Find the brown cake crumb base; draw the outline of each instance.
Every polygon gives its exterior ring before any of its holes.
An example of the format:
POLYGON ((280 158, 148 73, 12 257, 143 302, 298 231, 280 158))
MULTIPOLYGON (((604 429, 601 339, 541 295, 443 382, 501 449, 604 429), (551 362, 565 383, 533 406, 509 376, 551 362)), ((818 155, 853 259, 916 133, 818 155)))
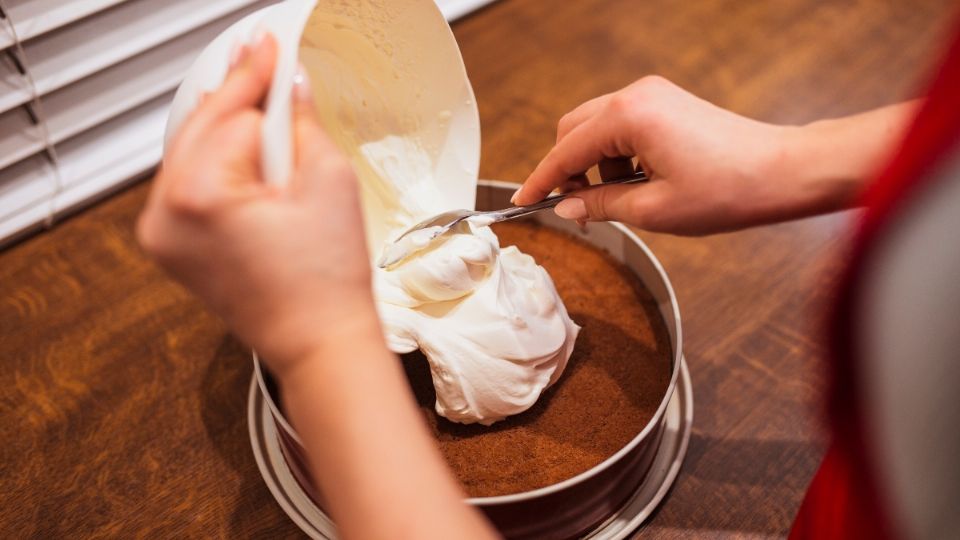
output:
POLYGON ((516 245, 548 270, 573 320, 583 327, 565 372, 530 410, 489 426, 456 424, 438 416, 434 410, 435 395, 426 359, 418 352, 403 356, 403 362, 416 397, 448 463, 471 497, 504 495, 540 488, 568 479, 604 461, 635 437, 655 414, 669 383, 671 350, 668 332, 652 297, 635 275, 607 254, 570 235, 531 223, 505 223, 494 226, 502 246, 516 245))

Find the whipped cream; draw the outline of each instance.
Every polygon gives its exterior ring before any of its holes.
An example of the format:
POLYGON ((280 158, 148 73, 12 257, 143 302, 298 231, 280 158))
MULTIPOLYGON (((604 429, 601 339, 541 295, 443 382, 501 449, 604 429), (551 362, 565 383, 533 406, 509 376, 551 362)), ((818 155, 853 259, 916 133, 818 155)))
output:
MULTIPOLYGON (((388 268, 374 268, 374 292, 389 348, 399 354, 421 349, 428 359, 437 397, 437 413, 455 422, 489 424, 526 410, 562 375, 580 328, 571 320, 547 272, 514 246, 502 248, 487 219, 469 219, 458 224, 453 230, 429 242, 435 231, 427 229, 408 235, 400 246, 385 240, 380 247, 385 258, 397 257, 396 250, 402 250, 404 259, 388 268)), ((378 168, 376 163, 396 163, 398 148, 410 153, 411 149, 388 139, 362 147, 367 160, 380 175, 379 180, 398 186, 432 183, 431 176, 409 177, 407 167, 378 168)), ((415 211, 398 205, 393 217, 399 223, 394 234, 434 214, 451 209, 433 190, 414 190, 420 193, 415 211)), ((378 215, 366 214, 367 221, 379 221, 378 215)))
POLYGON ((502 248, 487 221, 470 219, 431 243, 425 240, 432 232, 414 237, 395 249, 412 250, 410 256, 384 270, 373 264, 395 238, 411 226, 447 210, 473 207, 477 176, 478 127, 471 97, 467 102, 450 100, 450 96, 473 95, 462 69, 440 70, 440 65, 459 65, 459 58, 448 57, 443 47, 423 46, 426 27, 444 22, 410 17, 401 6, 378 0, 324 3, 324 10, 315 10, 307 21, 299 55, 310 74, 318 113, 330 136, 350 157, 359 181, 377 306, 389 348, 399 354, 421 349, 429 361, 437 396, 436 412, 455 422, 489 424, 528 409, 564 371, 578 333, 546 271, 514 247, 502 248))

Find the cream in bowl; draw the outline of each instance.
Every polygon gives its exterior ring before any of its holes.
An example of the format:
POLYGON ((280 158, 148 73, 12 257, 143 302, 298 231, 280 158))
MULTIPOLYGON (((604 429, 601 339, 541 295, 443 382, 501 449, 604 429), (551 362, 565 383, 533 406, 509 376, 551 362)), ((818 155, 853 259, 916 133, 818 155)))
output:
MULTIPOLYGON (((174 131, 201 91, 215 87, 228 42, 243 38, 255 25, 271 31, 279 38, 280 56, 266 111, 263 141, 265 172, 269 181, 283 183, 290 171, 290 85, 294 67, 299 61, 309 73, 322 125, 350 159, 359 179, 369 253, 375 259, 401 232, 425 218, 453 208, 468 208, 474 205, 479 157, 479 129, 475 101, 452 34, 435 5, 427 0, 383 2, 370 0, 353 2, 292 1, 261 10, 224 33, 203 54, 188 75, 175 100, 169 131, 174 131)), ((571 320, 548 274, 530 258, 511 246, 502 249, 490 227, 472 223, 388 269, 374 267, 374 291, 388 346, 396 353, 423 351, 431 366, 436 393, 436 412, 455 422, 490 424, 528 409, 561 374, 572 351, 579 327, 571 320)))

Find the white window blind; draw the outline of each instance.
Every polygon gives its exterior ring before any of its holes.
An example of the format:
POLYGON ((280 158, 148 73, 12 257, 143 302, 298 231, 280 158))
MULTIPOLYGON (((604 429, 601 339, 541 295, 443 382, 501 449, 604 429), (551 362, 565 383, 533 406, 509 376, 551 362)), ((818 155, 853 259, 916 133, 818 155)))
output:
MULTIPOLYGON (((202 48, 224 29, 247 14, 279 0, 0 0, 0 245, 42 223, 52 223, 57 216, 151 170, 160 161, 163 135, 169 104, 184 72, 202 48)), ((454 19, 492 0, 436 0, 447 18, 454 19)))

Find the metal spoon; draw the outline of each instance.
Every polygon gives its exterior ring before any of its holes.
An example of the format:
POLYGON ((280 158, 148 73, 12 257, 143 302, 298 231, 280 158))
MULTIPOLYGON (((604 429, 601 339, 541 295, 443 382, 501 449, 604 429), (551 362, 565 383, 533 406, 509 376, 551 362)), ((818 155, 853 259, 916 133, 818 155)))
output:
MULTIPOLYGON (((437 238, 446 233, 459 223, 472 218, 484 225, 505 221, 522 217, 541 210, 552 208, 568 197, 576 195, 577 191, 551 196, 535 204, 490 211, 452 210, 424 220, 408 229, 396 238, 391 246, 387 248, 378 263, 379 268, 385 268, 400 262, 416 251, 424 249, 437 238), (414 249, 390 249, 412 234, 425 229, 432 229, 427 235, 418 238, 414 249)), ((640 170, 630 175, 605 181, 596 187, 613 184, 628 184, 644 182, 648 180, 644 171, 640 170)))

